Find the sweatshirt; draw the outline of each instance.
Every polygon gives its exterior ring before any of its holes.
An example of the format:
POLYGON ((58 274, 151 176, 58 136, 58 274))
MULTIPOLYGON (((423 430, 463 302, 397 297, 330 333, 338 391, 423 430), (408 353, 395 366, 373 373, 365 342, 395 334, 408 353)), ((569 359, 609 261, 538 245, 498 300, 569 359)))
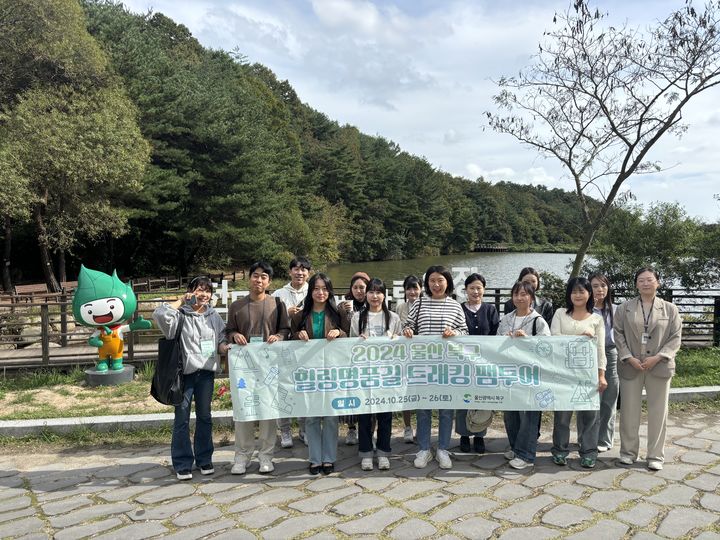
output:
POLYGON ((573 319, 571 314, 567 314, 566 308, 559 308, 555 313, 551 326, 552 335, 581 335, 587 332, 596 339, 598 362, 598 369, 606 370, 607 361, 605 351, 605 323, 603 319, 600 315, 593 313, 588 317, 581 321, 573 319))
POLYGON ((286 309, 297 306, 301 306, 307 296, 308 290, 308 283, 306 282, 299 290, 292 287, 292 286, 289 282, 281 288, 275 291, 271 296, 279 298, 284 302, 286 309))
POLYGON ((263 301, 253 301, 250 296, 239 298, 231 304, 228 314, 226 330, 228 342, 233 343, 233 335, 239 333, 245 336, 249 343, 253 337, 261 337, 262 341, 266 341, 270 335, 278 335, 281 341, 287 339, 290 331, 290 326, 286 308, 283 302, 267 294, 263 301))

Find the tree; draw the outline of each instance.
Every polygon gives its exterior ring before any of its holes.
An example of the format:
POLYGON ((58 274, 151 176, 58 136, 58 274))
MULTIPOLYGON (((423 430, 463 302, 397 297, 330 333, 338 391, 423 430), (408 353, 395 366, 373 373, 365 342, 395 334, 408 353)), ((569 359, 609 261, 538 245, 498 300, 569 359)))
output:
POLYGON ((556 158, 573 181, 583 217, 583 238, 573 265, 572 276, 578 275, 589 246, 619 197, 624 184, 632 175, 659 170, 660 164, 648 160, 648 153, 665 134, 681 134, 687 128, 682 122, 682 110, 696 96, 720 83, 720 6, 714 2, 707 4, 703 11, 696 11, 690 2, 646 32, 626 26, 616 27, 605 24, 605 15, 591 9, 587 0, 574 0, 572 9, 556 17, 558 28, 546 33, 546 38, 532 64, 517 76, 499 79, 500 93, 493 98, 500 107, 509 111, 508 116, 486 112, 491 127, 499 132, 508 134, 546 156, 556 158), (600 196, 603 205, 593 212, 589 196, 591 192, 600 196))

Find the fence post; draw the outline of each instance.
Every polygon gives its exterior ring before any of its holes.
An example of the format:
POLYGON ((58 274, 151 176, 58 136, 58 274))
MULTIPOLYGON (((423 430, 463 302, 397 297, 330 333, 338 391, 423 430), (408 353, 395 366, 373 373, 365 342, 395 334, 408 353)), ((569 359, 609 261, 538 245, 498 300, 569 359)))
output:
POLYGON ((714 306, 713 329, 713 346, 717 347, 720 346, 720 296, 714 296, 714 306))
POLYGON ((44 366, 49 366, 49 307, 47 303, 41 304, 41 340, 42 362, 44 366))
POLYGON ((497 288, 493 290, 496 292, 495 293, 494 304, 499 315, 500 313, 500 298, 501 290, 497 288))
POLYGON ((61 334, 60 338, 62 347, 67 347, 67 297, 64 293, 60 298, 60 330, 61 334))

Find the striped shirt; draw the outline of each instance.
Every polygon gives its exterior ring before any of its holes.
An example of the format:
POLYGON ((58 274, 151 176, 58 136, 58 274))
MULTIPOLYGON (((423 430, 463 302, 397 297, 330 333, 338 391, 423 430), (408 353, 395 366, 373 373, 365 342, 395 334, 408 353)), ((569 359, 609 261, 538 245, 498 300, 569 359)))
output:
POLYGON ((435 299, 423 296, 412 304, 403 328, 412 328, 414 335, 441 335, 446 328, 452 329, 463 335, 467 335, 468 331, 465 316, 461 306, 458 302, 449 297, 442 299, 435 299))

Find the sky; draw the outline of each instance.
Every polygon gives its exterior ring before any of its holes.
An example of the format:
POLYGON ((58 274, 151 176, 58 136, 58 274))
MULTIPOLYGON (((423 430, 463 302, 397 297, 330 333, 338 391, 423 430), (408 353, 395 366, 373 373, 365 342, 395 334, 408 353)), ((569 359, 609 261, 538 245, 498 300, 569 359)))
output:
MULTIPOLYGON (((545 158, 508 135, 498 134, 487 127, 485 112, 498 112, 492 98, 499 90, 495 82, 502 76, 514 75, 531 61, 546 30, 552 29, 554 13, 564 11, 571 1, 547 0, 375 0, 124 0, 125 5, 133 12, 159 11, 188 27, 203 46, 242 53, 250 63, 258 62, 270 68, 280 80, 288 79, 302 101, 342 124, 352 124, 368 135, 378 135, 396 142, 406 151, 425 158, 438 169, 473 180, 481 176, 491 182, 503 180, 570 190, 574 187, 557 161, 545 158)), ((681 139, 665 136, 647 157, 662 162, 663 172, 632 177, 624 184, 641 204, 648 205, 654 201, 679 202, 690 215, 711 223, 720 220, 720 203, 713 198, 720 188, 720 87, 700 95, 684 110, 683 120, 690 127, 681 139)), ((615 23, 646 27, 684 5, 684 0, 609 0, 596 4, 615 23)))

